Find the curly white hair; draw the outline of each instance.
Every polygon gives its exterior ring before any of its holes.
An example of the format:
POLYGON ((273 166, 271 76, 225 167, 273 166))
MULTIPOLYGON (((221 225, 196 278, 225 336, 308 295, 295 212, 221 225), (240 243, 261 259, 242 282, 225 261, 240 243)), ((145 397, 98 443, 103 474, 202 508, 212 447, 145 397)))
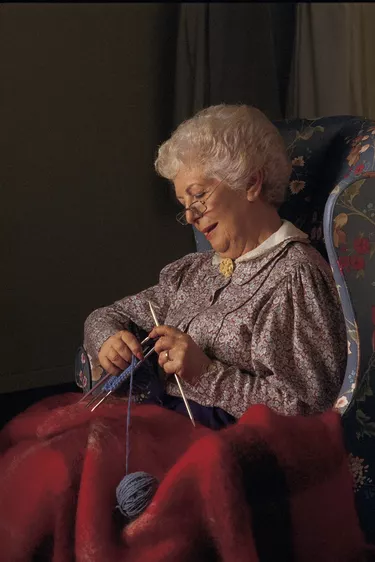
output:
POLYGON ((250 106, 221 104, 203 109, 194 116, 180 124, 169 139, 159 147, 155 167, 158 174, 173 181, 181 168, 199 169, 206 178, 226 179, 227 185, 234 189, 246 189, 252 182, 255 172, 263 171, 263 180, 262 193, 267 202, 277 207, 284 201, 286 190, 291 172, 291 163, 288 157, 283 139, 275 126, 260 110, 250 106))

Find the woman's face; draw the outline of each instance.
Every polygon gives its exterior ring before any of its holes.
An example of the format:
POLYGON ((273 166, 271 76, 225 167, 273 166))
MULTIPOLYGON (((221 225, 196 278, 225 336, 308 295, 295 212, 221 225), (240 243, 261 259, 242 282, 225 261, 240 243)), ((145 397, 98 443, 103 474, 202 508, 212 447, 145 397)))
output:
POLYGON ((176 196, 179 201, 186 209, 196 201, 206 202, 207 209, 203 216, 195 216, 191 211, 187 211, 186 220, 204 234, 214 250, 222 256, 235 259, 254 248, 252 237, 253 230, 252 225, 254 215, 254 201, 246 190, 233 190, 223 181, 215 179, 207 179, 197 170, 181 168, 174 181, 176 196))

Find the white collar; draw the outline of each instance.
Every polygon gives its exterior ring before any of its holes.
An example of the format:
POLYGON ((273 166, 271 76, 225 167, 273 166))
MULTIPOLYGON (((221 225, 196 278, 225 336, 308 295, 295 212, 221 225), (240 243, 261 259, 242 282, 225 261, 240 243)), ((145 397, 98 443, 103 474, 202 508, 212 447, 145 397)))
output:
MULTIPOLYGON (((289 221, 283 220, 281 227, 261 244, 254 249, 234 260, 235 264, 236 264, 252 260, 271 251, 274 248, 287 240, 304 240, 308 239, 308 235, 296 227, 289 221)), ((219 265, 223 258, 219 254, 215 253, 212 259, 212 265, 219 265)))

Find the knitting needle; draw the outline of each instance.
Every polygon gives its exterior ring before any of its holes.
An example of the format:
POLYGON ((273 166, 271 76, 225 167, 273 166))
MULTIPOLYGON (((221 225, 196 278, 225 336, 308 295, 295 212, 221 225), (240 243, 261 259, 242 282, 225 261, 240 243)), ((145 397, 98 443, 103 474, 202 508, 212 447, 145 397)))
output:
MULTIPOLYGON (((194 427, 195 427, 195 421, 188 402, 185 395, 178 376, 175 372, 174 376, 176 381, 179 388, 180 393, 182 397, 189 416, 194 427)), ((151 301, 148 301, 149 306, 151 314, 153 318, 155 325, 158 326, 160 325, 158 321, 154 310, 151 301)))
MULTIPOLYGON (((155 348, 156 347, 152 347, 144 356, 144 359, 138 362, 135 366, 133 370, 133 373, 137 370, 144 361, 154 352, 155 348)), ((111 389, 100 400, 91 410, 92 413, 115 389, 111 389)), ((86 407, 93 403, 96 399, 100 397, 100 393, 99 395, 95 396, 86 407)))
MULTIPOLYGON (((108 372, 105 376, 98 380, 98 382, 94 385, 92 389, 82 396, 78 403, 80 403, 86 400, 97 388, 105 383, 112 375, 108 372)), ((145 344, 150 338, 148 335, 141 343, 141 345, 145 344)), ((93 401, 94 400, 89 400, 91 401, 87 404, 87 408, 93 401)))

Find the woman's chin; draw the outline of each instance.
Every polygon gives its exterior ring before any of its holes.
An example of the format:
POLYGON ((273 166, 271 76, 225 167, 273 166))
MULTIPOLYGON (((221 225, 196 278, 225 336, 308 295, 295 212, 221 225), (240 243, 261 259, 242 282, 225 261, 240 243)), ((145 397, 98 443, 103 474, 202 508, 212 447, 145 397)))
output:
POLYGON ((213 250, 221 257, 224 258, 228 258, 235 259, 232 254, 233 254, 233 250, 231 250, 230 245, 227 241, 221 239, 217 236, 212 236, 212 239, 210 240, 209 241, 213 250))
POLYGON ((214 241, 210 241, 211 246, 214 251, 221 256, 221 255, 223 251, 222 245, 218 243, 213 240, 214 241))
POLYGON ((230 258, 230 259, 234 260, 238 258, 240 254, 231 248, 228 248, 228 246, 223 247, 225 246, 221 245, 220 248, 217 244, 215 248, 213 244, 212 245, 212 246, 215 251, 222 259, 226 259, 230 258))
POLYGON ((228 258, 235 259, 234 255, 233 257, 233 252, 221 246, 220 248, 219 245, 216 245, 216 248, 213 244, 212 246, 213 248, 218 255, 223 259, 228 258))

